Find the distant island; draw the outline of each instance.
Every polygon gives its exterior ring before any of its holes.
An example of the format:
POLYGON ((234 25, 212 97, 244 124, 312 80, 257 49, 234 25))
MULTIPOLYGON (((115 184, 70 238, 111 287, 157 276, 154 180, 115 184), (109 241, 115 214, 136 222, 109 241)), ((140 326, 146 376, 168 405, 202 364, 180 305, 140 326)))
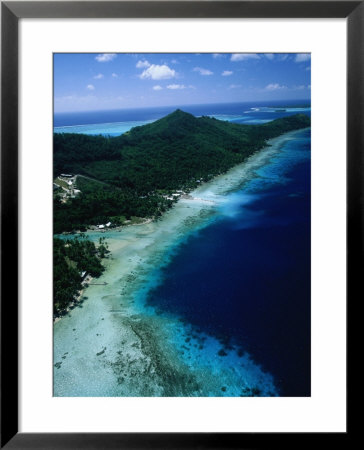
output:
POLYGON ((269 108, 273 108, 279 110, 293 109, 302 108, 310 108, 310 104, 304 103, 294 103, 290 104, 286 103, 288 104, 278 105, 274 104, 270 105, 268 105, 269 108))
POLYGON ((54 233, 84 231, 91 227, 107 228, 158 218, 177 201, 180 196, 185 195, 201 183, 209 180, 243 161, 255 152, 266 146, 267 140, 293 130, 310 127, 310 119, 307 115, 299 114, 279 119, 260 125, 246 125, 230 123, 205 116, 197 118, 191 114, 178 110, 150 124, 133 128, 125 134, 116 137, 94 136, 63 133, 54 135, 54 233))

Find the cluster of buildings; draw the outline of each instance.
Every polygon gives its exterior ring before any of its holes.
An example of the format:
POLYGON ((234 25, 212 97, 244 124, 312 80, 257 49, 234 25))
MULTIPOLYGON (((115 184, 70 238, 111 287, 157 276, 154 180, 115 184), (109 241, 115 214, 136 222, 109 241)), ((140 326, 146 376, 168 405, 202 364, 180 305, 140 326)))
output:
POLYGON ((67 203, 68 198, 75 198, 81 191, 76 188, 76 176, 69 174, 65 174, 63 173, 54 180, 53 185, 53 190, 56 191, 61 190, 60 195, 62 203, 67 203))
POLYGON ((179 190, 175 192, 170 195, 164 195, 163 197, 166 199, 170 200, 174 200, 181 196, 181 195, 185 195, 185 192, 181 191, 183 190, 179 190))

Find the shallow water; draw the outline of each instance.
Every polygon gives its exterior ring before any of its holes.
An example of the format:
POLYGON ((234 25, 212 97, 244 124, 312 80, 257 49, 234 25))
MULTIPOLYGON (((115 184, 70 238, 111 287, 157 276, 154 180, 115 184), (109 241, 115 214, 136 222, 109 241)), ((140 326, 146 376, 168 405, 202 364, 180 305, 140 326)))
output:
MULTIPOLYGON (((54 119, 54 133, 79 133, 93 135, 98 135, 117 136, 126 132, 136 126, 141 126, 152 122, 161 118, 177 109, 177 106, 169 107, 162 107, 127 110, 99 111, 95 112, 71 113, 65 113, 55 114, 54 119)), ((235 123, 248 124, 263 124, 275 119, 288 116, 299 113, 310 115, 311 111, 309 104, 304 107, 297 107, 297 101, 277 101, 273 103, 278 107, 267 106, 267 103, 255 102, 220 104, 194 105, 185 105, 179 106, 182 110, 190 113, 198 117, 204 115, 235 123)), ((307 104, 307 101, 302 101, 301 104, 307 104)))
MULTIPOLYGON (((54 396, 210 396, 279 395, 279 387, 272 374, 261 368, 262 361, 254 355, 254 349, 250 342, 233 342, 223 333, 202 326, 177 309, 168 307, 157 301, 155 295, 163 287, 170 269, 190 242, 228 218, 233 226, 242 221, 232 220, 240 215, 241 205, 245 211, 249 204, 256 204, 257 190, 254 184, 257 177, 272 184, 283 181, 283 175, 268 177, 263 168, 276 163, 283 142, 287 145, 302 132, 295 132, 274 140, 275 145, 251 157, 249 161, 197 189, 192 194, 197 200, 181 200, 157 222, 125 228, 119 232, 112 231, 102 234, 108 241, 113 257, 107 261, 107 269, 98 282, 107 282, 106 286, 91 286, 85 291, 83 304, 54 325, 54 396), (244 194, 237 194, 236 190, 245 186, 244 194), (154 300, 149 297, 152 291, 154 300)), ((183 268, 186 272, 185 285, 200 262, 185 256, 183 268)), ((208 324, 212 322, 214 312, 206 306, 202 312, 208 324)), ((178 286, 178 294, 188 291, 185 286, 178 286)), ((100 233, 88 233, 91 238, 98 239, 100 233)), ((211 282, 211 277, 205 280, 207 287, 211 282)))

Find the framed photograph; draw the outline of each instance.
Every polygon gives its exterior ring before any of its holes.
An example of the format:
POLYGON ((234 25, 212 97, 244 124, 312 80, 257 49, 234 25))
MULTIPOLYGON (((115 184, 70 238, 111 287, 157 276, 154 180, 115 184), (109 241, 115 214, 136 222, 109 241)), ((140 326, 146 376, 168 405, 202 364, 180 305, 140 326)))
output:
POLYGON ((186 2, 14 2, 2 2, 2 266, 1 341, 2 375, 1 446, 7 448, 227 448, 269 445, 320 434, 347 440, 347 304, 362 271, 362 243, 363 59, 363 2, 186 2))

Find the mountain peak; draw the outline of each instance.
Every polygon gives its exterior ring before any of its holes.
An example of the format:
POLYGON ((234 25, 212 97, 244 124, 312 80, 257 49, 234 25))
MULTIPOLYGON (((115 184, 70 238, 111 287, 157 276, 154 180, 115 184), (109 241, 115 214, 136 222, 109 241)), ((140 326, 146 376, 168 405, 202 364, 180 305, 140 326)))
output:
POLYGON ((191 117, 196 118, 191 114, 186 112, 178 108, 175 111, 165 117, 191 117))
POLYGON ((192 127, 197 126, 198 122, 197 118, 191 114, 181 110, 182 109, 176 109, 175 111, 153 123, 157 126, 159 125, 163 127, 189 127, 190 130, 192 127))

